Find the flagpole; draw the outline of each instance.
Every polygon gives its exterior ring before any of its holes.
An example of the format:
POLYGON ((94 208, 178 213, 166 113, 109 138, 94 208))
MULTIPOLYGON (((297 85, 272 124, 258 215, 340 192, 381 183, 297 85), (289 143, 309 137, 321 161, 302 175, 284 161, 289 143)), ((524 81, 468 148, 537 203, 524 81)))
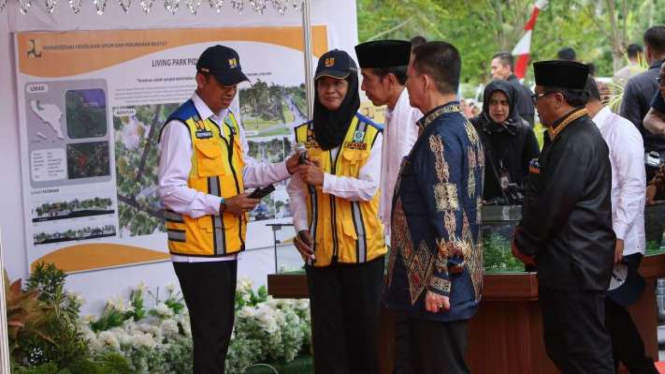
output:
POLYGON ((514 48, 511 54, 516 57, 516 61, 514 69, 514 73, 519 79, 523 79, 526 74, 528 67, 531 45, 532 34, 540 11, 545 9, 548 4, 548 0, 537 0, 533 7, 532 13, 528 21, 525 25, 523 30, 525 32, 523 36, 514 48))
POLYGON ((10 355, 8 337, 8 330, 7 311, 6 304, 4 266, 2 252, 2 242, 1 231, 0 233, 0 373, 10 373, 10 355))

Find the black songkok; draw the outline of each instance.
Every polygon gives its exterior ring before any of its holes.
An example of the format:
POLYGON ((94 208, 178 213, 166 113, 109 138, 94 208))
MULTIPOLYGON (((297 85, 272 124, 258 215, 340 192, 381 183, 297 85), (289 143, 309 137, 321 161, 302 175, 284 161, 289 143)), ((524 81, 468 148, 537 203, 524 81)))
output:
POLYGON ((533 64, 536 84, 540 86, 576 90, 584 90, 589 73, 589 69, 587 65, 576 62, 555 60, 557 61, 541 61, 533 64))
POLYGON ((385 68, 403 66, 408 66, 411 53, 411 43, 407 41, 393 40, 381 40, 379 41, 372 41, 360 44, 355 47, 356 54, 361 68, 385 68))

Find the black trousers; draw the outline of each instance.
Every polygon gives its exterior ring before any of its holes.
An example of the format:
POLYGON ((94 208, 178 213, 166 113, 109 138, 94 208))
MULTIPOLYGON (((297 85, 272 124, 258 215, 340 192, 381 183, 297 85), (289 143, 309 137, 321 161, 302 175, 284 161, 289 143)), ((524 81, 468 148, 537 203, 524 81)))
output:
POLYGON ((409 317, 406 313, 394 312, 394 323, 395 345, 393 369, 393 374, 409 374, 413 373, 411 366, 411 350, 410 348, 411 344, 409 331, 410 329, 409 317))
MULTIPOLYGON (((612 348, 615 370, 618 369, 620 362, 628 369, 631 374, 658 374, 658 370, 655 367, 652 359, 645 355, 645 348, 641 337, 627 309, 613 301, 608 296, 605 303, 605 324, 612 341, 612 348)), ((624 262, 630 267, 637 269, 641 261, 642 255, 638 253, 624 257, 624 262)))
POLYGON ((174 268, 180 284, 185 301, 189 311, 193 341, 194 359, 193 374, 223 374, 225 370, 225 362, 234 322, 236 282, 237 274, 237 260, 230 261, 195 263, 180 263, 174 262, 174 268))
POLYGON ((396 357, 402 361, 396 364, 394 372, 402 374, 466 374, 470 373, 465 361, 465 356, 468 344, 468 321, 443 322, 433 321, 403 315, 398 317, 397 323, 401 325, 395 328, 405 328, 409 331, 405 335, 409 345, 395 341, 396 357))
POLYGON ((378 342, 379 310, 382 291, 384 264, 384 258, 380 257, 367 263, 359 265, 335 265, 319 268, 307 266, 306 271, 310 298, 312 338, 315 374, 378 374, 378 342))
POLYGON ((543 320, 544 340, 547 354, 562 374, 614 374, 611 346, 611 341, 604 322, 605 314, 605 292, 597 291, 586 291, 573 288, 567 289, 553 289, 545 287, 539 287, 539 303, 543 320))

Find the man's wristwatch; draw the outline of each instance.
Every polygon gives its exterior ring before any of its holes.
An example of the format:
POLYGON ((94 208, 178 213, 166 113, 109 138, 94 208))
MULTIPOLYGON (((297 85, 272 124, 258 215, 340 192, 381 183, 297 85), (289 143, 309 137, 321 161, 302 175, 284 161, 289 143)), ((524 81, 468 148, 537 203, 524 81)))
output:
POLYGON ((221 215, 226 209, 226 203, 224 198, 221 198, 219 209, 219 214, 221 215))

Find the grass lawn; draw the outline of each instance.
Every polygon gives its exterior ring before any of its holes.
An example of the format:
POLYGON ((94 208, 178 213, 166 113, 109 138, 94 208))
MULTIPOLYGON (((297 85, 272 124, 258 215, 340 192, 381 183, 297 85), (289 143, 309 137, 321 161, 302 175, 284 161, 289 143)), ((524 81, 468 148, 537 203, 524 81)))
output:
MULTIPOLYGON (((314 373, 313 366, 312 356, 308 355, 298 356, 294 361, 287 363, 270 363, 269 365, 273 367, 279 374, 310 374, 314 373)), ((264 366, 259 366, 255 367, 252 367, 246 370, 245 374, 274 374, 275 372, 271 368, 264 366)))

